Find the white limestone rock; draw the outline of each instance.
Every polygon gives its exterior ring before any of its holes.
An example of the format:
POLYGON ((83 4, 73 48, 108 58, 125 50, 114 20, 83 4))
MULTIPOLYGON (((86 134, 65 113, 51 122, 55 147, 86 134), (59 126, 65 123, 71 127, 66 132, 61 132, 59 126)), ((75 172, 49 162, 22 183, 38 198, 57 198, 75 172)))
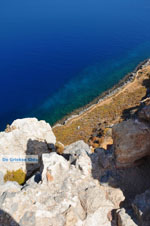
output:
POLYGON ((111 220, 110 222, 107 216, 108 214, 112 209, 112 208, 111 204, 110 206, 104 205, 106 206, 101 207, 94 212, 94 213, 87 216, 87 218, 84 223, 83 226, 110 226, 112 225, 111 220))
POLYGON ((7 131, 3 132, 0 133, 0 157, 1 171, 5 174, 7 170, 16 170, 21 168, 28 175, 32 174, 34 170, 39 168, 40 164, 40 158, 42 154, 43 153, 47 153, 49 152, 48 148, 48 144, 52 143, 55 144, 56 140, 56 139, 49 124, 44 121, 39 121, 35 118, 27 118, 23 119, 19 119, 14 121, 7 131), (28 155, 38 155, 39 157, 39 163, 37 164, 27 164, 24 162, 15 162, 5 161, 1 158, 10 158, 10 156, 17 157, 25 157, 28 155))
POLYGON ((119 209, 117 210, 118 226, 138 226, 133 220, 129 214, 127 214, 125 209, 123 208, 121 209, 119 209))
POLYGON ((49 154, 44 154, 42 155, 43 165, 42 179, 43 183, 45 183, 55 181, 62 181, 62 180, 68 171, 69 169, 69 163, 65 158, 61 156, 54 152, 49 154))
MULTIPOLYGON (((14 182, 8 182, 0 186, 0 207, 3 211, 8 213, 20 226, 24 226, 28 225, 41 226, 45 225, 50 226, 111 226, 111 223, 108 214, 117 207, 122 200, 122 196, 116 190, 117 194, 112 191, 114 190, 108 192, 102 185, 101 187, 98 180, 94 179, 91 172, 93 168, 91 160, 91 156, 89 152, 90 148, 82 141, 80 141, 68 146, 65 150, 67 155, 71 156, 71 160, 64 155, 60 155, 55 152, 49 153, 43 153, 43 149, 47 151, 47 140, 46 142, 39 140, 38 142, 44 143, 44 146, 38 148, 34 142, 31 146, 31 151, 41 151, 42 155, 40 164, 40 172, 36 172, 34 176, 29 179, 23 187, 14 182), (38 176, 37 181, 35 179, 36 175, 38 176), (42 176, 42 181, 40 181, 40 176, 42 176), (114 193, 115 197, 112 197, 114 193)), ((21 138, 22 135, 26 140, 27 127, 31 125, 28 125, 23 126, 21 121, 20 128, 24 128, 23 132, 13 126, 13 130, 7 134, 11 134, 16 130, 20 137, 22 150, 24 151, 21 138)), ((16 147, 13 142, 14 151, 19 150, 18 145, 19 141, 17 139, 16 147)), ((38 134, 39 138, 44 140, 44 132, 43 134, 43 138, 38 134)), ((33 135, 31 139, 35 139, 35 134, 33 135)), ((13 135, 13 141, 15 140, 14 133, 13 135)))
POLYGON ((19 192, 21 189, 21 187, 17 182, 13 181, 8 181, 2 185, 0 185, 0 195, 4 193, 5 192, 19 192))
POLYGON ((64 153, 67 154, 76 155, 74 154, 78 155, 82 153, 82 152, 86 152, 86 153, 90 154, 92 153, 90 148, 84 141, 80 140, 80 141, 75 142, 69 145, 65 148, 64 153))

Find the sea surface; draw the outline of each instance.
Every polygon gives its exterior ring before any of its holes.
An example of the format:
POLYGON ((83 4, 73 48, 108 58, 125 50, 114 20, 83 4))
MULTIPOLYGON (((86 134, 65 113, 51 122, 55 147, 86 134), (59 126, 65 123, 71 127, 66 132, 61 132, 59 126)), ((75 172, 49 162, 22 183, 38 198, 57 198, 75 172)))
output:
POLYGON ((110 88, 128 73, 132 71, 139 63, 150 56, 150 0, 128 0, 124 1, 116 0, 30 0, 23 1, 17 0, 8 0, 6 1, 0 1, 0 129, 2 130, 9 123, 18 118, 27 117, 36 117, 40 119, 44 119, 52 124, 52 125, 75 109, 84 106, 107 89, 110 88))

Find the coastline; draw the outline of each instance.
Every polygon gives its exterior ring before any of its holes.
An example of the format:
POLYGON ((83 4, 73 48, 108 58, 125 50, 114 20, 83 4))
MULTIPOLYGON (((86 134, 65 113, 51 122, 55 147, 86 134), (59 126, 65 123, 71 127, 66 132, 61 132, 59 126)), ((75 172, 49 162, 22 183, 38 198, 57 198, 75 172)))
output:
MULTIPOLYGON (((148 59, 138 65, 133 72, 127 75, 115 86, 111 89, 101 95, 101 98, 97 98, 96 104, 93 104, 87 108, 85 108, 77 115, 72 115, 66 120, 64 124, 58 124, 52 128, 57 140, 65 145, 68 145, 82 139, 86 143, 95 148, 98 147, 102 147, 103 140, 105 140, 105 136, 104 134, 108 132, 111 133, 110 129, 115 124, 121 122, 130 118, 134 115, 143 102, 141 101, 146 98, 148 93, 147 87, 149 87, 150 83, 149 74, 150 76, 150 59, 148 59)), ((110 136, 109 143, 111 145, 112 140, 110 136)))
POLYGON ((138 71, 144 67, 150 65, 150 59, 146 59, 138 64, 136 68, 131 72, 126 75, 116 84, 111 88, 107 90, 102 93, 92 101, 88 104, 82 107, 75 110, 71 113, 60 120, 56 122, 56 124, 51 128, 56 129, 54 128, 62 126, 72 123, 70 122, 79 118, 77 117, 80 117, 85 113, 92 110, 95 107, 104 101, 105 101, 109 98, 118 93, 130 83, 134 81, 135 78, 138 71))

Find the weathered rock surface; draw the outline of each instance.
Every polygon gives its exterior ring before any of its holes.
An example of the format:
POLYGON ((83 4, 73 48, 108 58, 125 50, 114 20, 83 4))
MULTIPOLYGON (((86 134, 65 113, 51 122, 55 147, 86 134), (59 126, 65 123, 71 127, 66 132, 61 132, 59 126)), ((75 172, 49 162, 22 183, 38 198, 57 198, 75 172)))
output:
POLYGON ((120 203, 124 201, 125 199, 125 197, 122 191, 118 188, 113 188, 109 186, 105 186, 107 187, 103 187, 104 192, 105 192, 106 196, 110 201, 111 199, 112 204, 116 207, 114 208, 117 209, 120 207, 120 203))
POLYGON ((69 168, 69 163, 61 156, 55 153, 50 153, 52 154, 43 154, 42 158, 44 167, 42 175, 42 180, 44 184, 45 181, 45 183, 54 181, 55 182, 63 180, 66 175, 67 177, 67 175, 69 168))
POLYGON ((38 155, 39 157, 43 154, 41 153, 49 152, 48 148, 48 144, 52 144, 51 143, 55 144, 56 140, 56 139, 49 124, 44 121, 39 121, 35 118, 28 118, 24 119, 19 119, 13 122, 11 126, 5 131, 7 132, 1 132, 0 135, 0 144, 1 166, 1 170, 4 174, 8 170, 13 171, 11 170, 16 170, 20 168, 29 175, 36 169, 39 168, 39 167, 41 163, 37 164, 31 164, 27 167, 25 162, 10 163, 3 161, 2 160, 3 157, 14 156, 18 157, 20 156, 22 157, 28 155, 38 155))
MULTIPOLYGON (((10 186, 2 185, 0 195, 1 205, 1 209, 13 217, 15 222, 19 223, 22 226, 30 225, 33 226, 44 226, 42 225, 52 226, 111 226, 111 221, 108 215, 117 206, 124 200, 124 197, 120 190, 112 189, 106 191, 104 187, 100 186, 100 182, 92 177, 92 162, 87 150, 88 147, 82 141, 71 145, 72 149, 68 151, 70 147, 68 147, 66 152, 75 158, 75 162, 74 163, 70 160, 56 153, 44 154, 42 155, 43 162, 43 166, 41 166, 42 182, 36 183, 33 176, 24 186, 17 186, 14 184, 10 186), (115 193, 115 198, 113 197, 113 193, 115 193)), ((41 175, 38 171, 37 175, 41 175)))
POLYGON ((137 225, 134 221, 130 216, 130 215, 126 213, 126 211, 123 207, 121 210, 120 208, 117 212, 117 216, 118 218, 117 222, 118 224, 116 225, 121 226, 137 226, 137 225))
POLYGON ((144 123, 138 120, 139 119, 134 120, 130 119, 130 120, 122 122, 123 123, 118 124, 113 127, 113 137, 115 153, 116 160, 117 166, 133 166, 133 165, 137 159, 138 160, 148 155, 150 155, 150 128, 149 124, 144 123))
POLYGON ((3 193, 8 191, 9 192, 19 192, 21 189, 21 187, 17 182, 13 181, 7 181, 7 182, 0 186, 0 194, 4 194, 3 193))
POLYGON ((66 147, 64 151, 65 154, 69 154, 73 155, 77 156, 75 155, 80 155, 82 151, 83 152, 90 154, 91 154, 91 150, 90 148, 84 141, 80 140, 81 141, 78 141, 74 143, 67 146, 66 147))
POLYGON ((92 154, 90 147, 82 141, 76 142, 66 147, 61 148, 58 144, 57 150, 59 147, 61 152, 57 151, 55 145, 56 139, 49 125, 43 121, 39 121, 32 119, 16 120, 4 133, 0 133, 0 153, 4 155, 14 154, 27 155, 36 154, 41 157, 39 163, 26 165, 25 163, 11 164, 2 163, 0 175, 0 207, 2 211, 0 211, 0 225, 41 226, 45 225, 50 226, 127 226, 134 226, 138 225, 145 226, 150 226, 150 190, 140 195, 135 196, 149 188, 149 182, 143 185, 143 182, 139 182, 143 176, 145 172, 149 173, 149 158, 145 159, 145 167, 133 167, 136 161, 150 154, 150 133, 149 116, 147 108, 143 112, 139 113, 139 119, 126 121, 114 126, 113 131, 114 146, 108 150, 97 148, 92 154), (3 176, 7 169, 12 170, 16 170, 21 167, 30 177, 22 187, 15 182, 10 182, 4 183, 3 176), (115 164, 115 159, 117 166, 133 166, 127 169, 118 169, 115 164), (137 216, 138 224, 134 217, 137 216), (136 178, 134 185, 133 178, 136 178))

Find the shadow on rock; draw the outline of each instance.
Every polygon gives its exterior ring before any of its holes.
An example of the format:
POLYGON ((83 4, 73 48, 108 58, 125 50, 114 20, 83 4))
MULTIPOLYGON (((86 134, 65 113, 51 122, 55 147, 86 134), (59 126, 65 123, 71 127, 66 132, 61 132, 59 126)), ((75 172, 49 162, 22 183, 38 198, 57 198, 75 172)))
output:
MULTIPOLYGON (((109 151, 101 149, 96 149, 95 153, 91 154, 92 170, 92 174, 93 178, 98 180, 102 186, 107 187, 118 188, 122 191, 125 198, 125 200, 124 201, 120 203, 120 209, 125 211, 124 214, 123 211, 119 214, 123 214, 126 219, 129 216, 134 223, 135 221, 136 226, 137 222, 132 206, 132 204, 136 196, 140 194, 145 192, 150 186, 150 157, 146 157, 141 160, 140 165, 135 166, 126 168, 117 168, 115 165, 115 157, 112 149, 109 151)), ((116 225, 115 224, 114 222, 119 221, 116 218, 118 214, 116 214, 117 208, 113 210, 112 210, 111 214, 112 222, 112 226, 116 225)))
MULTIPOLYGON (((31 162, 26 163, 26 181, 34 175, 34 180, 37 184, 41 179, 41 175, 43 170, 43 167, 42 154, 46 153, 55 152, 55 145, 53 144, 49 144, 46 142, 39 141, 30 139, 29 140, 27 144, 26 157, 27 155, 27 157, 32 155, 32 156, 36 158, 37 155, 38 159, 38 162, 35 161, 35 163, 29 163, 31 162)), ((33 158, 32 160, 34 161, 33 158)))
MULTIPOLYGON (((150 130, 150 106, 147 106, 140 111, 137 109, 139 113, 135 120, 131 119, 126 122, 123 122, 115 126, 113 130, 114 145, 113 145, 111 150, 98 149, 91 155, 92 167, 92 172, 93 178, 99 180, 100 184, 105 187, 119 188, 123 193, 125 200, 120 203, 120 210, 114 209, 112 212, 112 219, 118 222, 119 226, 126 224, 119 223, 123 220, 128 225, 150 225, 150 218, 147 213, 149 210, 149 202, 150 198, 147 196, 150 186, 150 159, 149 152, 150 142, 149 138, 150 130), (148 189, 147 193, 144 192, 148 189), (114 218, 117 217, 117 220, 114 218)), ((114 225, 113 220, 112 221, 112 225, 114 225)))
POLYGON ((19 224, 6 212, 5 211, 0 209, 0 226, 19 226, 19 224))

